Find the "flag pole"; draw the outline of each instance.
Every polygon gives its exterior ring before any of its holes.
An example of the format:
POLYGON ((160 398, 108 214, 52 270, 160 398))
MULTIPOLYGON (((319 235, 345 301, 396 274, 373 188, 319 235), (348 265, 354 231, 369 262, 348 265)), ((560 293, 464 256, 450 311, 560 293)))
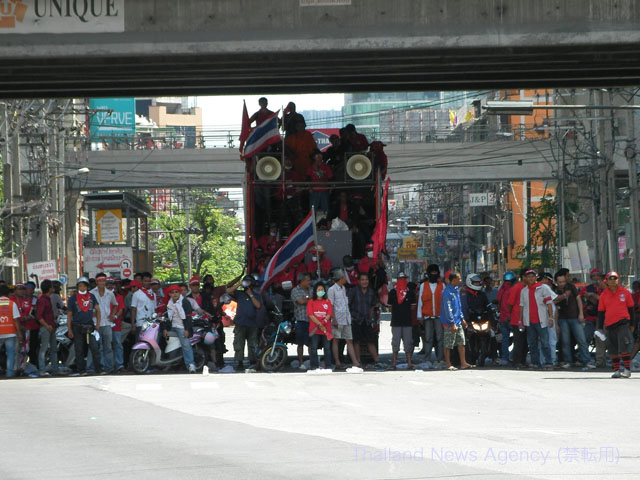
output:
POLYGON ((319 280, 321 278, 320 259, 318 248, 319 247, 318 240, 316 224, 315 219, 315 207, 313 204, 311 210, 312 214, 313 232, 314 236, 314 240, 316 251, 316 262, 317 270, 316 272, 319 280))

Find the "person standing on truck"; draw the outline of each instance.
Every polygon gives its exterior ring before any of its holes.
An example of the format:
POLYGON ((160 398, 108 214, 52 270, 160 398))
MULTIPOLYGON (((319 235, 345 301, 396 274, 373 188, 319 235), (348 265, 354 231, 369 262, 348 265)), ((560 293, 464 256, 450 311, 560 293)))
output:
POLYGON ((324 163, 322 152, 316 148, 310 153, 311 164, 306 173, 313 183, 319 186, 311 186, 310 204, 310 208, 315 208, 316 214, 321 211, 327 214, 329 210, 329 190, 327 185, 321 185, 333 178, 333 173, 329 167, 324 163))
POLYGON ((266 97, 261 97, 258 101, 260 109, 253 114, 249 119, 249 123, 250 125, 255 122, 257 127, 259 125, 270 116, 273 115, 274 112, 268 109, 268 101, 266 97))
POLYGON ((299 173, 306 176, 307 171, 311 164, 310 156, 313 151, 318 148, 317 144, 311 133, 306 130, 306 124, 303 117, 299 116, 295 121, 295 133, 288 135, 285 140, 285 154, 293 159, 293 168, 299 173))

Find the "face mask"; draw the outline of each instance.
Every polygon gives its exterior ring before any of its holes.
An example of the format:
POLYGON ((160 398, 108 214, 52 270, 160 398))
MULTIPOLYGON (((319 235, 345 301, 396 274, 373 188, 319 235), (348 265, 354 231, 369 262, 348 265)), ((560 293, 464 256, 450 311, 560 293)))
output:
POLYGON ((247 281, 243 281, 242 284, 242 286, 246 288, 250 286, 251 284, 251 283, 247 281))
POLYGON ((373 253, 374 252, 370 251, 368 252, 367 253, 367 257, 371 259, 373 258, 373 253))
POLYGON ((325 293, 325 291, 317 291, 317 296, 321 298, 324 297, 325 293))
POLYGON ((345 267, 347 268, 345 269, 350 271, 354 269, 354 267, 352 266, 348 266, 350 267, 345 267))
POLYGON ((429 275, 428 273, 428 278, 430 283, 436 283, 438 280, 439 276, 438 274, 434 274, 430 273, 429 275))
POLYGON ((270 232, 270 236, 275 237, 276 235, 276 233, 274 232, 270 232))
POLYGON ((313 256, 312 257, 312 261, 315 261, 313 262, 317 261, 317 257, 313 256))

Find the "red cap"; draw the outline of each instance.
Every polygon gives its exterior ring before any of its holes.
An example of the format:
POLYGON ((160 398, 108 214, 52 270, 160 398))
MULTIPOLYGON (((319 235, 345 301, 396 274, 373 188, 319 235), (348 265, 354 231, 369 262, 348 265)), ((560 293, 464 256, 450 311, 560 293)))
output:
POLYGON ((167 288, 168 293, 170 293, 174 291, 178 291, 181 292, 181 287, 178 285, 172 285, 167 288))
POLYGON ((591 270, 590 275, 591 276, 597 275, 601 276, 602 274, 599 269, 595 268, 591 270))
POLYGON ((448 279, 452 272, 452 270, 447 270, 445 273, 443 278, 448 279))
POLYGON ((130 282, 129 286, 132 287, 136 286, 134 287, 142 288, 142 284, 137 280, 134 280, 130 282))
POLYGON ((160 284, 160 283, 159 279, 156 278, 152 278, 150 283, 153 284, 160 284))
POLYGON ((614 276, 620 278, 620 276, 617 272, 613 271, 611 271, 606 274, 605 279, 609 279, 609 277, 614 276))
POLYGON ((365 250, 373 250, 374 246, 373 243, 368 243, 370 244, 366 244, 365 248, 367 249, 365 250))
POLYGON ((25 285, 22 283, 19 283, 15 284, 14 288, 25 288, 25 285))
POLYGON ((536 275, 537 277, 538 273, 538 272, 532 269, 530 269, 525 271, 525 276, 530 274, 532 273, 536 275))
POLYGON ((193 276, 189 282, 189 285, 200 284, 200 276, 197 274, 193 276))

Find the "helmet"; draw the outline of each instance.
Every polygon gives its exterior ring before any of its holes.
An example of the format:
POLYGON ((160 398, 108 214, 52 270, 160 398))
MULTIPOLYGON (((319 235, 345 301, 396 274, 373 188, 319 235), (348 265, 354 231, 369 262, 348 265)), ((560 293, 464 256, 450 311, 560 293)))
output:
POLYGON ((87 277, 82 276, 77 279, 76 284, 77 285, 80 283, 85 283, 88 287, 90 283, 88 279, 87 278, 87 277))
POLYGON ((516 276, 513 272, 509 271, 503 275, 503 281, 507 282, 508 281, 514 281, 516 280, 516 276))
POLYGON ((482 289, 482 283, 481 279, 479 275, 474 273, 471 273, 467 275, 466 280, 466 286, 470 289, 478 291, 482 289))
POLYGON ((218 337, 218 333, 215 329, 211 332, 207 332, 204 337, 204 343, 207 345, 212 345, 218 337))

